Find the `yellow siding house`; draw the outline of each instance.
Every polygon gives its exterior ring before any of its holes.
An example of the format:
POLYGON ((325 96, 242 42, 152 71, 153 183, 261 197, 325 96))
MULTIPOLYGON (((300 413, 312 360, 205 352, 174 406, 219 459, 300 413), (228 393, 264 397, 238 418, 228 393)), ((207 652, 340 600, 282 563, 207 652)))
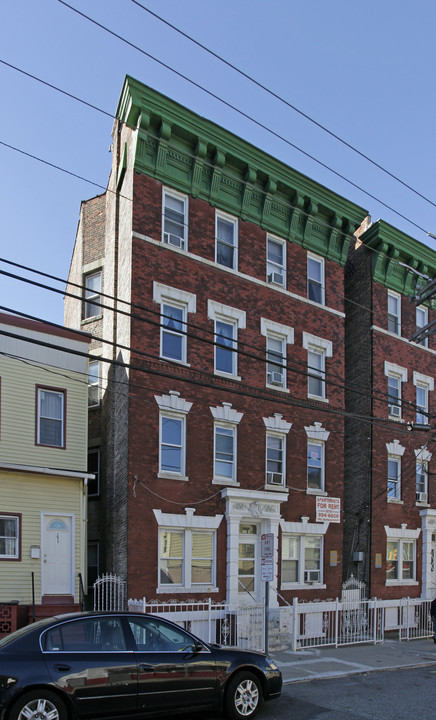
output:
POLYGON ((25 620, 77 608, 80 598, 80 579, 86 585, 86 556, 87 482, 90 477, 87 470, 88 360, 89 335, 7 314, 0 313, 0 635, 9 630, 8 623, 12 616, 26 616, 25 620))

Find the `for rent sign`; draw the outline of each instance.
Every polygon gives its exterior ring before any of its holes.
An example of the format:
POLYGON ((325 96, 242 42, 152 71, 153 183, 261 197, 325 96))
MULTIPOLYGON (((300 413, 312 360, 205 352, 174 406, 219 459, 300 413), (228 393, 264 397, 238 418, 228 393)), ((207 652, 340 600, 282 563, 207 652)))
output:
POLYGON ((318 496, 316 506, 316 522, 330 522, 341 523, 341 515, 340 498, 322 497, 318 496))

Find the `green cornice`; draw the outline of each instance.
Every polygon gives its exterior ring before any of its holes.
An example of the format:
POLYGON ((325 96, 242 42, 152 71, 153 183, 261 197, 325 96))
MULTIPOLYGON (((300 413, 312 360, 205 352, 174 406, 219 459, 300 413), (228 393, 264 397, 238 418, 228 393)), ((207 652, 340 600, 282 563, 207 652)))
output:
POLYGON ((365 233, 360 236, 360 240, 372 251, 372 257, 373 279, 396 291, 409 296, 414 293, 418 277, 420 276, 403 266, 406 265, 416 271, 431 278, 436 277, 436 253, 430 248, 402 232, 393 226, 381 220, 371 225, 365 233))
POLYGON ((340 196, 212 122, 202 117, 127 75, 115 116, 121 121, 138 130, 134 167, 136 171, 149 175, 181 192, 200 198, 229 213, 260 225, 267 231, 298 243, 319 254, 344 264, 352 235, 367 214, 366 210, 340 196))

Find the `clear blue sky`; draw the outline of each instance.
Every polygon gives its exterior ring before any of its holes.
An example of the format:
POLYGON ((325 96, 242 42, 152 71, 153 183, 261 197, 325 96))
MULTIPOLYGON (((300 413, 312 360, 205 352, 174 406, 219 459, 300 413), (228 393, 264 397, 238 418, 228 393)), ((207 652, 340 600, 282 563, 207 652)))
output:
MULTIPOLYGON (((432 0, 367 0, 361 3, 350 0, 140 0, 144 5, 231 62, 355 147, 435 203, 435 47, 436 3, 432 0)), ((423 231, 436 232, 436 208, 378 170, 292 110, 259 89, 128 0, 69 0, 71 5, 253 117, 411 220, 412 224, 242 116, 61 4, 58 0, 4 0, 1 4, 0 59, 114 114, 125 74, 129 74, 226 128, 367 209, 374 221, 380 217, 436 250, 436 244, 423 231)), ((62 278, 67 277, 82 200, 98 194, 103 190, 0 144, 0 256, 62 278)), ((1 108, 0 141, 106 187, 110 167, 111 119, 35 81, 0 63, 1 108)), ((63 323, 63 296, 0 275, 0 305, 56 322, 63 323)), ((1 262, 0 270, 22 273, 1 262)))

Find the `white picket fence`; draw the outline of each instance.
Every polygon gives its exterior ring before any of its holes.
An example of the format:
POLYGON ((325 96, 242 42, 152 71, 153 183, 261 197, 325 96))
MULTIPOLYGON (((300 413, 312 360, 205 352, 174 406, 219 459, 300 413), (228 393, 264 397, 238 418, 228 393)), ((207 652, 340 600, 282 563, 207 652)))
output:
MULTIPOLYGON (((270 608, 268 615, 268 650, 275 650, 288 648, 294 650, 311 647, 351 645, 361 643, 383 643, 386 631, 395 631, 399 640, 406 640, 429 637, 432 633, 429 601, 409 598, 385 601, 378 600, 340 601, 300 602, 295 597, 293 604, 270 608)), ((265 605, 247 605, 233 606, 226 603, 214 603, 209 599, 202 602, 147 602, 143 600, 128 600, 128 610, 154 614, 171 620, 208 642, 215 642, 225 645, 265 650, 265 605)))

